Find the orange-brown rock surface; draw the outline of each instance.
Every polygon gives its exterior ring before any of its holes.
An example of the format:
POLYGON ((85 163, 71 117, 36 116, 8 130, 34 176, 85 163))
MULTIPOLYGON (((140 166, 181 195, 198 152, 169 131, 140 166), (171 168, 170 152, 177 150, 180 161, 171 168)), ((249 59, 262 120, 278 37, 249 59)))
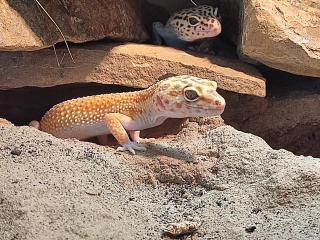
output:
MULTIPOLYGON (((219 88, 235 92, 259 96, 265 96, 266 92, 264 79, 254 68, 235 59, 220 58, 215 56, 203 56, 191 54, 186 52, 166 47, 141 44, 131 44, 133 43, 121 45, 115 44, 100 45, 101 44, 84 47, 74 47, 70 49, 76 62, 74 65, 66 54, 60 68, 58 67, 53 50, 49 49, 33 52, 22 53, 8 52, 0 55, 0 89, 6 89, 19 88, 27 86, 46 87, 75 83, 92 83, 115 84, 125 86, 141 88, 147 87, 157 81, 159 77, 168 74, 187 74, 210 79, 217 81, 219 88)), ((60 49, 57 51, 60 59, 66 50, 60 49)))
MULTIPOLYGON (((101 1, 97 0, 89 1, 80 0, 76 1, 69 0, 59 1, 50 0, 48 1, 39 1, 52 18, 60 28, 64 35, 67 41, 78 43, 107 38, 128 41, 145 41, 148 37, 143 24, 141 14, 141 9, 142 5, 140 0, 123 0, 101 1)), ((44 48, 50 46, 55 43, 63 41, 63 38, 53 23, 41 8, 33 1, 0 0, 0 50, 20 51, 23 50, 34 50, 44 48)))
POLYGON ((320 77, 320 2, 313 0, 270 0, 266 1, 258 0, 245 0, 243 3, 242 34, 240 44, 240 49, 241 53, 252 59, 274 68, 300 75, 320 77))

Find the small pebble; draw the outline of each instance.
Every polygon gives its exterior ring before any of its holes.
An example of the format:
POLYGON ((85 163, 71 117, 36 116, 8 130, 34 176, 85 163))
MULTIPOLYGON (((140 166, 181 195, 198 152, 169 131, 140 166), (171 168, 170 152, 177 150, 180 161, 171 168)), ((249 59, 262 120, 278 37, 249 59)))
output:
POLYGON ((252 211, 252 213, 256 214, 262 211, 262 209, 260 208, 254 208, 252 211))
POLYGON ((18 156, 21 155, 22 151, 20 149, 16 148, 15 147, 12 151, 11 149, 11 154, 14 155, 18 156))
POLYGON ((252 233, 256 230, 256 226, 248 226, 250 227, 246 227, 245 230, 247 233, 252 233))
POLYGON ((168 224, 164 230, 164 235, 169 235, 175 237, 176 237, 180 235, 190 234, 198 230, 198 229, 201 225, 201 224, 197 222, 188 221, 184 221, 182 222, 176 223, 172 223, 168 224))

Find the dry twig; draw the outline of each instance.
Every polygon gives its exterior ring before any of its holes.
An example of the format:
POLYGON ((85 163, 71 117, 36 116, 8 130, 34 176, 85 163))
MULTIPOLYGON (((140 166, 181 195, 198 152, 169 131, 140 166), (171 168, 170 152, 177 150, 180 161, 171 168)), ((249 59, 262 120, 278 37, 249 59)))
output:
MULTIPOLYGON (((38 5, 46 14, 49 18, 54 24, 60 33, 64 41, 68 51, 71 59, 72 59, 73 63, 75 63, 74 59, 72 55, 69 47, 65 37, 63 33, 57 24, 46 10, 38 0, 34 0, 38 5)), ((56 57, 57 59, 56 51, 55 50, 55 46, 54 49, 56 57)), ((60 66, 60 64, 57 58, 58 63, 58 66, 60 66)), ((54 47, 54 44, 53 45, 54 47)))
POLYGON ((194 4, 196 6, 198 5, 192 0, 190 0, 192 4, 194 4))

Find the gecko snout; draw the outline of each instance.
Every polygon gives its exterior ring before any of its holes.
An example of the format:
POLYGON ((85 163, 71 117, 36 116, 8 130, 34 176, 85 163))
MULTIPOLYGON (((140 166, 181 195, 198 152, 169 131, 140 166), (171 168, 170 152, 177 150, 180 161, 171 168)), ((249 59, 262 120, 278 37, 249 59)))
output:
POLYGON ((218 97, 220 98, 215 99, 213 102, 215 109, 220 111, 224 111, 226 104, 225 99, 222 97, 218 97))
POLYGON ((215 19, 213 20, 212 20, 208 27, 212 33, 214 33, 216 36, 220 34, 221 32, 221 26, 220 22, 216 19, 215 19))

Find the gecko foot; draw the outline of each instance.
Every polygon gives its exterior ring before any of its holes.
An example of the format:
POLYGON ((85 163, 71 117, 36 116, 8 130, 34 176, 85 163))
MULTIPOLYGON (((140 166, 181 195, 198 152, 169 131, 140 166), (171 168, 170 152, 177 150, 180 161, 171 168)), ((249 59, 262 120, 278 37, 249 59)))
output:
POLYGON ((135 154, 135 150, 146 151, 146 147, 140 144, 133 142, 129 142, 128 144, 124 144, 123 146, 117 148, 117 151, 125 151, 127 150, 133 154, 135 154))

